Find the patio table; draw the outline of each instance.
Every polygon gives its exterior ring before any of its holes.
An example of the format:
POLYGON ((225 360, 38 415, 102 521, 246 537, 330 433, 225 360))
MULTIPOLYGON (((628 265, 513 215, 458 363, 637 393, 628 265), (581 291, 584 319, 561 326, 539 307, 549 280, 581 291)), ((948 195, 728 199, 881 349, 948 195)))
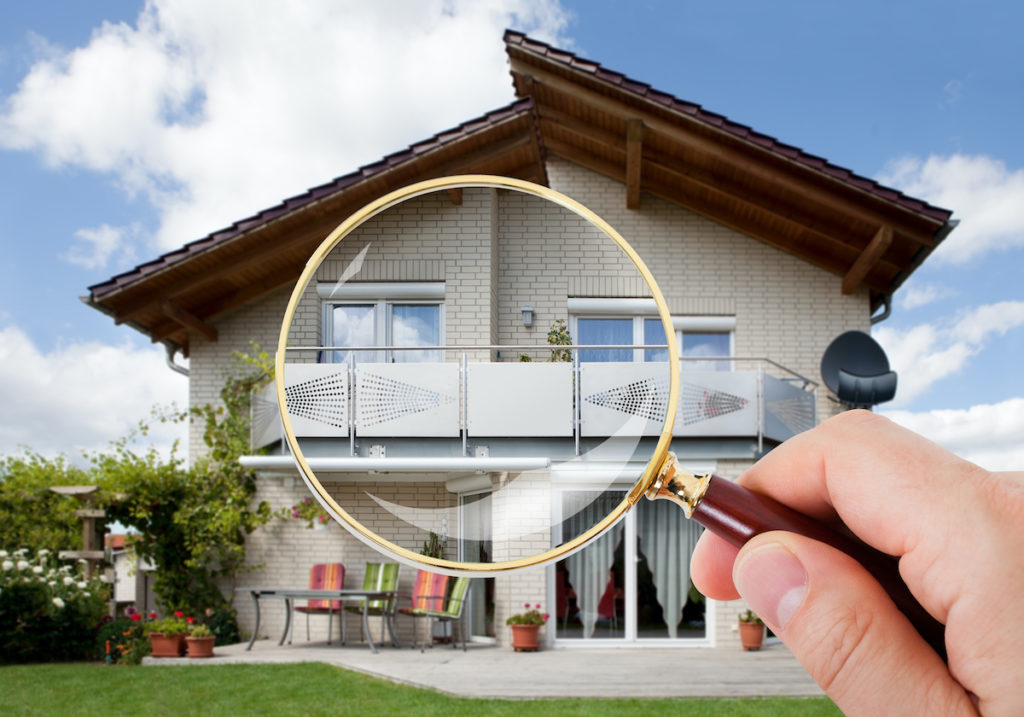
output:
MULTIPOLYGON (((261 616, 260 599, 273 599, 284 600, 286 612, 284 629, 278 644, 282 646, 290 631, 294 600, 324 600, 346 602, 361 602, 363 627, 371 651, 377 653, 377 647, 373 641, 368 622, 368 606, 370 601, 380 600, 392 606, 394 602, 396 591, 352 589, 286 589, 276 588, 242 587, 235 590, 241 593, 248 592, 253 601, 255 612, 255 624, 252 636, 246 649, 250 651, 258 635, 261 616)), ((392 645, 398 647, 393 624, 393 617, 389 609, 382 615, 391 637, 392 645)), ((344 605, 338 613, 342 620, 342 646, 345 642, 344 605)), ((331 637, 329 633, 327 643, 331 644, 331 637)))

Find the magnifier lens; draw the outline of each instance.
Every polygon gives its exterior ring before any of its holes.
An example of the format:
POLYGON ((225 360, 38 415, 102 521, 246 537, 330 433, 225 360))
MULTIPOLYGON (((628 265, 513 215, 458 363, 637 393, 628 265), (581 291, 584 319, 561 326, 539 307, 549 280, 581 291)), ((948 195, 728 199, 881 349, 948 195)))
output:
POLYGON ((671 385, 671 353, 667 345, 664 304, 645 269, 637 264, 612 230, 588 210, 549 190, 510 180, 454 177, 403 190, 355 214, 328 237, 310 261, 289 305, 278 360, 278 392, 286 401, 285 434, 306 482, 332 515, 359 538, 401 560, 451 572, 484 573, 535 564, 561 556, 622 515, 625 495, 647 472, 653 455, 663 455, 671 385), (440 560, 421 556, 433 533, 443 550, 440 560))

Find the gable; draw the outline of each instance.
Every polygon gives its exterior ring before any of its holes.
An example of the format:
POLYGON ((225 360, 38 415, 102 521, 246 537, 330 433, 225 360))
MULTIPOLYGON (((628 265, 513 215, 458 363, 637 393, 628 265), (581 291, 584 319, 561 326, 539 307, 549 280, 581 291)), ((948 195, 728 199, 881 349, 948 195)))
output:
POLYGON ((385 193, 423 179, 461 173, 497 174, 547 184, 545 157, 560 157, 623 183, 625 207, 641 208, 644 193, 663 198, 841 277, 844 294, 866 287, 874 308, 887 300, 951 229, 950 212, 906 196, 735 123, 586 60, 510 31, 505 37, 517 102, 469 121, 306 192, 90 288, 86 303, 187 355, 190 333, 217 341, 215 318, 294 282, 311 252, 338 223, 363 205, 385 193))

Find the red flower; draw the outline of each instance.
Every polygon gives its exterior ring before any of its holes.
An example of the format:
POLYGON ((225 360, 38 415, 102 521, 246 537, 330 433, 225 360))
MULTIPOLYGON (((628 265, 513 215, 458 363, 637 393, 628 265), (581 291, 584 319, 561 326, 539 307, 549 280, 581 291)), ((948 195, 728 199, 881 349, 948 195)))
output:
POLYGON ((155 612, 151 612, 147 614, 150 619, 156 619, 158 616, 159 615, 155 612))
POLYGON ((180 618, 184 617, 184 613, 181 611, 175 611, 174 614, 175 618, 180 618))
POLYGON ((539 610, 541 607, 541 605, 540 604, 536 604, 534 608, 539 610))
POLYGON ((130 617, 133 621, 138 622, 142 619, 142 615, 136 612, 130 615, 130 617))
POLYGON ((528 609, 530 608, 530 604, 527 602, 528 603, 524 603, 524 608, 528 609))
POLYGON ((187 623, 191 624, 194 623, 194 618, 190 616, 185 618, 187 623))
POLYGON ((543 622, 547 622, 549 618, 549 614, 548 613, 544 613, 541 618, 545 621, 543 622))

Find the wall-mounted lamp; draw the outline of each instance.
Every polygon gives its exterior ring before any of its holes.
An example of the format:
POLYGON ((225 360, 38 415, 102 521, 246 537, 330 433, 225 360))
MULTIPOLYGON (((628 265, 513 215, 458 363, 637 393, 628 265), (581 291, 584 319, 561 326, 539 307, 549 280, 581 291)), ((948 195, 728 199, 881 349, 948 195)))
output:
POLYGON ((532 327, 534 319, 534 308, 530 305, 523 305, 521 308, 524 326, 528 328, 532 327))

